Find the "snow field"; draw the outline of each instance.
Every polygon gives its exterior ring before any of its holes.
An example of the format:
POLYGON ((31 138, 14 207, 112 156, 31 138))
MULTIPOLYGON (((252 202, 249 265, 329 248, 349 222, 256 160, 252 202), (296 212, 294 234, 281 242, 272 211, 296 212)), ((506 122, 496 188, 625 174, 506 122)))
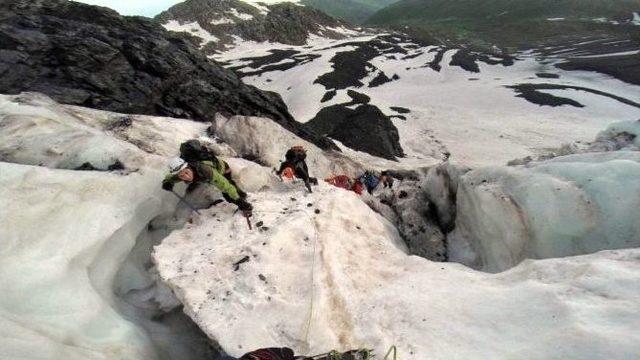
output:
MULTIPOLYGON (((373 77, 375 72, 382 71, 390 77, 397 73, 400 79, 375 87, 350 88, 372 97, 371 102, 389 115, 396 115, 389 107, 396 106, 411 109, 406 120, 392 118, 400 134, 400 142, 409 160, 417 158, 427 161, 440 158, 443 151, 451 152, 453 161, 472 166, 502 165, 512 159, 544 153, 549 148, 556 148, 565 143, 591 140, 603 128, 614 121, 640 119, 640 109, 607 97, 570 89, 564 90, 541 90, 541 92, 574 99, 583 104, 585 108, 539 106, 519 97, 507 86, 525 83, 544 83, 591 88, 633 100, 640 98, 639 88, 604 75, 578 71, 563 71, 550 64, 542 64, 533 57, 525 55, 512 66, 490 65, 478 61, 481 73, 471 73, 449 64, 456 50, 447 50, 441 63, 443 69, 439 72, 423 66, 435 57, 429 47, 420 49, 424 54, 412 59, 402 59, 405 55, 397 54, 394 59, 388 59, 386 53, 369 61, 375 68, 364 81, 373 77), (548 72, 560 75, 560 79, 539 79, 535 73, 548 72)), ((274 71, 255 76, 243 77, 244 81, 263 89, 280 93, 296 119, 303 123, 314 117, 321 108, 350 101, 345 89, 339 90, 334 98, 324 103, 319 102, 328 90, 314 82, 318 76, 331 71, 330 59, 338 52, 354 50, 352 46, 337 48, 315 46, 311 47, 288 47, 304 54, 318 54, 320 58, 285 71, 274 71)), ((252 56, 250 49, 244 49, 241 54, 231 50, 220 56, 235 63, 233 59, 252 56)), ((356 41, 369 41, 372 37, 357 37, 333 42, 335 44, 356 41)), ((409 54, 415 54, 415 50, 409 50, 409 54)))

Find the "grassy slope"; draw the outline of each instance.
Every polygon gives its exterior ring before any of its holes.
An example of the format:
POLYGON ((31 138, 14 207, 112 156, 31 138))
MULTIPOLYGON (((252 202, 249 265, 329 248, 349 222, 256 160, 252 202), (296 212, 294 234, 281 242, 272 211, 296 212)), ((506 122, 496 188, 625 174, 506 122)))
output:
POLYGON ((306 5, 313 7, 330 15, 350 22, 359 24, 363 22, 379 10, 397 1, 398 0, 302 0, 301 2, 306 5))
POLYGON ((520 20, 524 18, 573 17, 585 17, 589 18, 600 17, 612 17, 628 15, 635 11, 640 11, 640 0, 454 0, 402 0, 380 11, 369 20, 373 23, 386 23, 393 22, 400 18, 405 19, 438 20, 457 18, 480 21, 484 19, 499 18, 506 20, 520 20))
POLYGON ((568 33, 574 34, 613 33, 627 30, 607 24, 602 24, 583 20, 603 17, 622 19, 629 18, 632 12, 640 12, 640 0, 454 0, 402 0, 374 14, 366 23, 399 27, 410 26, 414 31, 430 34, 453 43, 460 42, 483 44, 494 43, 505 46, 518 46, 542 41, 568 33), (546 18, 566 18, 567 21, 555 22, 547 21, 546 18))

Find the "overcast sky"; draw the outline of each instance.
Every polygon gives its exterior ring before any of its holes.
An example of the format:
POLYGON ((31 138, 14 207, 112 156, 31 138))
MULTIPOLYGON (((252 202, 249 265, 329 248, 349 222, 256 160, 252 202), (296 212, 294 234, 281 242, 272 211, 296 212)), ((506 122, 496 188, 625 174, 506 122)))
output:
MULTIPOLYGON (((123 15, 141 15, 150 17, 154 16, 175 4, 184 1, 182 0, 74 0, 84 3, 109 7, 117 11, 123 15)), ((280 2, 284 0, 244 0, 250 2, 263 1, 261 2, 270 3, 280 2)))
POLYGON ((167 9, 171 6, 182 1, 183 0, 74 0, 89 4, 103 6, 111 8, 123 15, 141 15, 151 17, 156 15, 162 11, 167 9))

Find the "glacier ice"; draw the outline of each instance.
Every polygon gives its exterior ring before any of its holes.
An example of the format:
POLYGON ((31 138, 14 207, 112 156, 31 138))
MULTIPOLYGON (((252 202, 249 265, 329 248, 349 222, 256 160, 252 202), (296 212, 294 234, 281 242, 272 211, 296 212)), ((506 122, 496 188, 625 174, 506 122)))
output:
MULTIPOLYGON (((370 165, 365 157, 323 152, 269 121, 253 117, 218 118, 212 126, 185 120, 108 113, 58 104, 36 93, 0 97, 0 196, 4 206, 0 210, 0 358, 77 359, 132 359, 205 358, 211 354, 206 338, 200 338, 194 324, 184 321, 183 310, 212 341, 234 356, 261 346, 290 346, 302 353, 320 353, 336 348, 374 347, 379 355, 395 344, 405 359, 496 358, 633 358, 639 351, 640 254, 638 248, 638 177, 640 171, 636 123, 613 124, 589 151, 537 161, 520 166, 469 169, 448 162, 420 171, 390 190, 363 197, 322 183, 309 195, 300 185, 279 183, 271 171, 289 145, 301 143, 308 147, 315 175, 352 174, 370 165), (179 143, 193 137, 206 141, 231 164, 236 181, 249 191, 255 210, 252 232, 233 206, 225 203, 201 211, 198 221, 188 222, 189 209, 159 187, 168 157, 176 156, 179 143), (409 254, 410 249, 394 225, 404 221, 422 221, 446 234, 448 255, 454 260, 491 273, 478 271, 457 263, 437 263, 409 254), (392 198, 411 185, 424 191, 420 197, 397 202, 402 211, 385 206, 379 199, 392 198), (103 170, 116 160, 122 161, 124 171, 73 171, 86 161, 103 170), (422 204, 433 218, 423 219, 422 204)), ((217 192, 198 187, 187 199, 203 208, 220 196, 217 192)), ((397 173, 409 174, 403 164, 395 166, 397 173)))
POLYGON ((640 247, 640 184, 637 180, 640 175, 640 152, 619 151, 615 152, 577 154, 559 157, 524 167, 492 167, 473 170, 462 177, 457 192, 456 228, 449 238, 451 260, 461 262, 476 268, 494 272, 508 269, 526 258, 546 258, 585 254, 607 249, 640 247))
POLYGON ((408 255, 397 230, 386 220, 363 203, 354 193, 322 184, 314 193, 306 196, 271 190, 251 195, 256 206, 255 219, 266 227, 250 231, 243 217, 233 214, 233 206, 225 204, 205 211, 203 217, 210 220, 175 231, 154 249, 153 257, 162 278, 174 291, 185 307, 185 311, 211 337, 217 339, 228 353, 237 356, 253 348, 277 345, 291 347, 299 353, 313 354, 335 349, 373 347, 380 356, 392 345, 397 345, 401 358, 412 359, 562 358, 575 359, 594 357, 633 358, 640 350, 640 337, 635 330, 640 323, 637 302, 640 298, 640 252, 636 249, 601 252, 586 256, 523 262, 510 270, 496 275, 472 270, 457 263, 439 263, 408 255), (234 267, 242 258, 248 260, 234 267))
MULTIPOLYGON (((60 105, 39 94, 22 94, 18 96, 0 96, 0 156, 0 195, 3 205, 0 209, 0 284, 3 291, 0 306, 0 358, 75 359, 194 359, 210 352, 208 342, 198 338, 199 330, 192 326, 180 312, 167 311, 178 304, 170 291, 163 291, 151 274, 133 270, 145 266, 136 259, 135 248, 144 248, 149 223, 154 219, 173 214, 177 201, 159 189, 158 181, 164 174, 166 155, 174 155, 181 140, 205 134, 206 125, 175 119, 172 131, 161 124, 169 120, 137 115, 134 122, 125 121, 128 116, 60 105), (110 172, 70 170, 88 161, 100 169, 116 159, 122 161, 127 170, 110 172), (129 296, 147 289, 148 297, 135 299, 129 296), (112 125, 124 122, 123 128, 115 129, 112 125), (151 319, 163 313, 163 319, 151 319)), ((144 253, 136 255, 144 260, 144 253)))

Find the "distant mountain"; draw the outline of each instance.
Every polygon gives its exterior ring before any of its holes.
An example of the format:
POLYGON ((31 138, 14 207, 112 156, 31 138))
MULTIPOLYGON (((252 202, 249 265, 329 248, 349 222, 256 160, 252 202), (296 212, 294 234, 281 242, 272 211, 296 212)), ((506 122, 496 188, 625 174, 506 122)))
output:
POLYGON ((640 1, 636 0, 502 0, 487 1, 483 0, 401 0, 384 9, 371 18, 371 22, 386 22, 412 19, 431 20, 441 20, 472 19, 476 21, 483 21, 487 19, 498 18, 502 20, 518 20, 534 18, 603 18, 625 20, 631 20, 634 12, 640 11, 640 1))
POLYGON ((174 6, 158 15, 156 19, 168 30, 188 33, 194 36, 195 42, 199 44, 204 52, 210 55, 230 48, 245 41, 268 42, 295 45, 304 45, 310 35, 314 35, 338 39, 343 38, 346 34, 354 31, 347 23, 333 18, 318 10, 290 2, 283 2, 269 5, 262 3, 251 4, 247 2, 236 0, 188 0, 174 6))
POLYGON ((399 0, 302 0, 301 3, 308 6, 318 9, 334 17, 346 20, 352 23, 358 24, 362 23, 379 10, 398 1, 399 0))
POLYGON ((425 38, 434 38, 447 45, 502 52, 534 51, 564 69, 573 70, 598 71, 631 83, 640 84, 640 0, 474 0, 402 0, 379 11, 368 20, 368 24, 399 29, 412 35, 425 38))
POLYGON ((477 38, 486 42, 499 43, 503 45, 515 45, 547 39, 556 35, 575 34, 589 34, 595 31, 613 33, 636 31, 632 29, 615 27, 640 24, 640 0, 495 0, 491 1, 477 0, 402 0, 377 12, 366 22, 370 24, 409 28, 435 34, 447 40, 473 40, 477 38))

